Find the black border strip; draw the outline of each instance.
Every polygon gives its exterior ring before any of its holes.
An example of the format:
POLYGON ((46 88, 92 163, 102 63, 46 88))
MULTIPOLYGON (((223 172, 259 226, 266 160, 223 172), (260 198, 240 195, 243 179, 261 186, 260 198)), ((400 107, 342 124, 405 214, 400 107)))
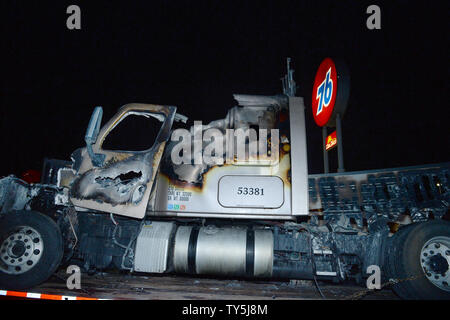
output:
POLYGON ((189 238, 187 264, 188 262, 188 273, 195 274, 196 274, 196 259, 197 243, 199 231, 200 228, 198 226, 194 226, 191 230, 190 236, 189 238))
POLYGON ((246 276, 251 277, 254 275, 255 250, 255 232, 251 227, 247 229, 246 240, 246 276))

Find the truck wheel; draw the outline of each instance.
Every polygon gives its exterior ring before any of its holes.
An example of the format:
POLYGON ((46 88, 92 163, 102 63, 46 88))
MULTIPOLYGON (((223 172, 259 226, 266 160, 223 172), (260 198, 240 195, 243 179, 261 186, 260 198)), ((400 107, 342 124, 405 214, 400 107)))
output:
POLYGON ((402 298, 407 299, 450 299, 450 222, 439 220, 430 221, 409 226, 395 235, 387 259, 390 277, 399 281, 393 287, 394 291, 402 298))
POLYGON ((0 289, 6 289, 19 290, 33 287, 43 282, 49 278, 60 264, 63 253, 63 247, 61 234, 59 228, 53 220, 41 213, 29 211, 17 211, 19 212, 10 213, 3 215, 0 219, 0 289))

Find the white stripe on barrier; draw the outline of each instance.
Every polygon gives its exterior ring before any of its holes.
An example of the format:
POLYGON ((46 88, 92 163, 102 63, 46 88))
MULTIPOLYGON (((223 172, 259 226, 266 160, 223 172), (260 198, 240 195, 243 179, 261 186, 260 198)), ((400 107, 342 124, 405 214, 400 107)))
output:
POLYGON ((44 300, 111 300, 109 299, 102 299, 87 297, 66 296, 50 294, 37 293, 27 292, 12 291, 4 290, 0 290, 0 296, 7 296, 21 298, 43 299, 44 300))
POLYGON ((41 298, 41 294, 39 293, 27 293, 27 297, 26 295, 27 298, 32 298, 39 299, 41 298))

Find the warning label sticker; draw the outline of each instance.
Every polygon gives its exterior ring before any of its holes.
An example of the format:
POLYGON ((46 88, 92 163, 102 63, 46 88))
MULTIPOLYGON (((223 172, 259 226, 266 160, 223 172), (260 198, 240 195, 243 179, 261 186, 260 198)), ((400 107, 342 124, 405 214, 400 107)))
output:
POLYGON ((178 189, 172 186, 168 186, 167 198, 168 202, 167 209, 170 210, 186 210, 186 204, 182 204, 176 203, 176 204, 173 202, 183 202, 185 203, 190 201, 192 196, 192 192, 186 191, 182 189, 178 189))

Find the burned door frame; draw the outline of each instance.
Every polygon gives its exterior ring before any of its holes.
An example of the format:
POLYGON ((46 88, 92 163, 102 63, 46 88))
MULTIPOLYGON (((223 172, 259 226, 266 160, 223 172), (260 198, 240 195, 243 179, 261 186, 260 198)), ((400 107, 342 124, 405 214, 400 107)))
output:
POLYGON ((101 166, 94 166, 85 147, 81 153, 81 164, 76 177, 70 189, 70 199, 73 204, 78 207, 111 213, 141 219, 145 216, 145 212, 166 143, 170 136, 172 126, 176 112, 176 107, 133 103, 122 106, 116 114, 100 130, 96 143, 92 145, 93 152, 97 154, 104 154, 105 158, 101 166), (157 137, 151 148, 143 151, 119 151, 103 150, 102 146, 108 134, 124 119, 131 114, 145 116, 153 116, 162 120, 162 125, 157 137))

